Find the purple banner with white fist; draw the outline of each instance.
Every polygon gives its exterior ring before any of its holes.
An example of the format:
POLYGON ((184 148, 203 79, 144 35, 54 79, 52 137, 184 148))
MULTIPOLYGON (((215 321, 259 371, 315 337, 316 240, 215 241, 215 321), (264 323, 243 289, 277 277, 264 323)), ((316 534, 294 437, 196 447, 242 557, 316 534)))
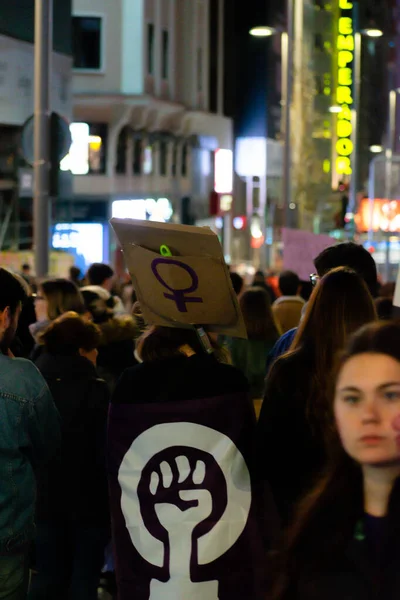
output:
POLYGON ((265 597, 265 551, 263 542, 261 493, 253 478, 254 453, 253 446, 255 419, 252 407, 244 393, 222 397, 173 403, 138 405, 113 405, 110 410, 109 425, 109 472, 114 544, 119 600, 258 600, 265 597))

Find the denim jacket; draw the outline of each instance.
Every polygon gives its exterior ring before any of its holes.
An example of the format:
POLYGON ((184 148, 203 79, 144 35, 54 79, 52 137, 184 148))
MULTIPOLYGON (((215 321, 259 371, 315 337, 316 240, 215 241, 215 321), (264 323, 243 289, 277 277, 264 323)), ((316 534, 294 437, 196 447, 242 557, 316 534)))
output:
POLYGON ((48 460, 60 444, 61 433, 59 416, 48 387, 40 373, 30 361, 8 357, 0 353, 0 554, 16 553, 32 540, 34 533, 34 521, 36 490, 35 469, 48 460))

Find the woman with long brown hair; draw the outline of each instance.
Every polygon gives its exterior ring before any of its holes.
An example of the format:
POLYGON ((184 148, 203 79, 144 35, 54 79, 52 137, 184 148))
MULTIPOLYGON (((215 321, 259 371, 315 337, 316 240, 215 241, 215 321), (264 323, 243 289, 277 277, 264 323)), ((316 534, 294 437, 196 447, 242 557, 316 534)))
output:
POLYGON ((248 340, 236 338, 228 339, 227 344, 231 354, 233 364, 245 374, 249 382, 252 399, 260 399, 263 393, 266 361, 269 353, 280 336, 281 332, 272 312, 270 298, 266 290, 260 287, 254 287, 244 291, 239 300, 248 335, 248 340))
POLYGON ((257 430, 258 457, 261 476, 270 483, 282 519, 285 524, 290 520, 297 502, 310 489, 326 463, 326 455, 323 432, 328 412, 327 389, 336 354, 343 349, 349 336, 362 326, 376 319, 376 314, 372 298, 364 281, 352 270, 341 267, 331 271, 321 279, 310 299, 304 316, 289 352, 275 362, 267 379, 264 399, 257 430))
POLYGON ((267 596, 272 600, 336 600, 344 598, 355 600, 397 600, 400 596, 400 437, 398 429, 400 410, 400 323, 389 322, 368 324, 352 337, 337 367, 329 400, 329 419, 330 461, 328 473, 304 502, 288 535, 285 549, 275 567, 275 579, 272 592, 267 596))

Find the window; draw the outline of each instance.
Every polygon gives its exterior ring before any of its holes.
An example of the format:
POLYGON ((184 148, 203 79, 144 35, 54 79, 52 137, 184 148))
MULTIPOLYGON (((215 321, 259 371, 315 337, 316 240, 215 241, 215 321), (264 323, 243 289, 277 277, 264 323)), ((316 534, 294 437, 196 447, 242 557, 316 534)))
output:
POLYGON ((116 174, 125 174, 127 165, 127 150, 129 130, 128 127, 124 127, 121 131, 118 138, 117 147, 117 158, 115 168, 116 174))
POLYGON ((197 55, 197 88, 200 93, 203 91, 203 55, 202 48, 198 48, 197 55))
POLYGON ((168 145, 166 141, 162 140, 161 140, 159 144, 160 175, 163 176, 167 176, 168 166, 168 145))
POLYGON ((169 73, 169 33, 167 30, 163 30, 162 35, 162 79, 168 79, 169 73))
POLYGON ((186 178, 188 171, 188 149, 187 144, 184 144, 182 148, 182 154, 181 171, 181 175, 186 178))
POLYGON ((318 33, 316 34, 315 35, 314 42, 314 46, 316 50, 324 51, 324 42, 322 34, 318 33))
POLYGON ((76 122, 70 124, 70 129, 72 140, 72 144, 68 154, 63 159, 60 163, 60 169, 63 171, 71 171, 73 175, 106 174, 108 131, 108 125, 104 123, 94 123, 76 122))
POLYGON ((102 66, 102 62, 101 58, 102 52, 101 44, 102 34, 102 21, 101 17, 80 16, 75 16, 72 21, 73 33, 73 67, 76 69, 101 70, 102 66))
POLYGON ((178 145, 176 142, 173 144, 172 153, 172 161, 171 172, 172 176, 176 176, 177 174, 178 151, 178 145))
POLYGON ((149 75, 154 75, 154 35, 155 33, 153 24, 148 24, 147 39, 147 70, 149 75))
POLYGON ((89 125, 89 173, 94 174, 106 174, 107 151, 108 124, 93 123, 89 125))
POLYGON ((140 139, 134 139, 133 148, 133 174, 136 175, 141 175, 142 171, 142 140, 140 139))

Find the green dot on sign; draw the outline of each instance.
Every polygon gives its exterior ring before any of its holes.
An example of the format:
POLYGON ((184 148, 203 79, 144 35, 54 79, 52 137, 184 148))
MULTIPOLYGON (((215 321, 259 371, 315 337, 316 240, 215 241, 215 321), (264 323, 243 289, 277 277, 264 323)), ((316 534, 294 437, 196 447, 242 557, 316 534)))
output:
POLYGON ((163 257, 167 257, 172 256, 172 254, 170 250, 167 245, 162 245, 160 248, 160 253, 163 257))

